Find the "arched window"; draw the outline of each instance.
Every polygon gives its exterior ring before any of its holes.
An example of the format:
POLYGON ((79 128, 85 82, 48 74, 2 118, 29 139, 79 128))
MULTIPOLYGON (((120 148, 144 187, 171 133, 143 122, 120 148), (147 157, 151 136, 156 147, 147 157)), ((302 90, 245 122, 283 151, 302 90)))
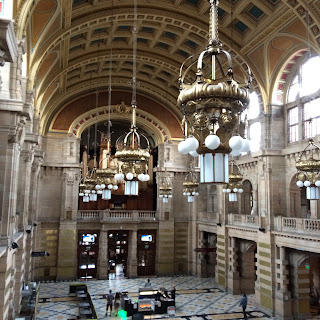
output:
POLYGON ((250 93, 250 104, 248 107, 247 111, 243 117, 243 121, 247 116, 248 125, 248 129, 245 133, 246 137, 249 139, 250 143, 250 151, 252 152, 257 151, 260 149, 261 137, 261 125, 258 118, 260 114, 260 107, 259 98, 256 92, 254 92, 254 91, 250 93))
POLYGON ((309 59, 301 65, 293 79, 288 90, 287 101, 291 105, 287 112, 288 143, 290 143, 315 136, 316 135, 320 134, 320 97, 316 94, 320 87, 318 82, 316 79, 316 75, 320 74, 320 57, 316 56, 309 59))
POLYGON ((320 57, 316 56, 311 58, 301 65, 299 69, 297 74, 291 83, 288 94, 288 103, 296 100, 302 97, 315 93, 319 88, 319 83, 316 79, 315 75, 318 75, 320 72, 320 57))
POLYGON ((260 108, 259 99, 257 93, 254 91, 250 93, 250 102, 247 113, 248 120, 255 119, 259 116, 260 112, 260 108))

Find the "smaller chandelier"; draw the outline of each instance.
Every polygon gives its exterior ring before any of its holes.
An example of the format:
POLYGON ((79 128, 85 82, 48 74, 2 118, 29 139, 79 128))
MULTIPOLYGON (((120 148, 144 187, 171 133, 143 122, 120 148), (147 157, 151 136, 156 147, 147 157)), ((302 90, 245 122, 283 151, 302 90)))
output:
POLYGON ((186 177, 184 182, 183 183, 183 195, 188 197, 188 202, 194 202, 195 198, 195 197, 199 195, 198 189, 199 185, 198 180, 194 172, 189 172, 186 177))
POLYGON ((231 160, 230 165, 229 179, 229 183, 225 184, 222 191, 229 194, 229 201, 231 202, 235 202, 239 199, 237 199, 237 194, 239 193, 243 193, 243 187, 241 182, 243 178, 242 174, 241 174, 237 165, 236 165, 234 160, 231 160))
POLYGON ((159 198, 162 198, 163 203, 168 203, 170 198, 172 198, 172 180, 166 171, 162 177, 159 177, 160 182, 159 183, 159 198))
POLYGON ((319 186, 320 188, 320 160, 313 159, 313 153, 315 149, 319 150, 320 148, 319 146, 315 144, 313 139, 309 139, 308 145, 300 154, 296 163, 296 167, 298 171, 296 175, 297 179, 297 186, 301 188, 304 186, 306 187, 306 195, 308 200, 320 200, 319 186), (301 156, 306 155, 306 150, 310 147, 315 147, 311 151, 310 157, 303 161, 301 156))
POLYGON ((112 168, 102 168, 96 170, 96 183, 95 187, 97 194, 101 194, 103 200, 110 200, 111 198, 111 191, 114 190, 118 190, 118 187, 117 182, 114 178, 115 173, 116 174, 117 170, 112 168))

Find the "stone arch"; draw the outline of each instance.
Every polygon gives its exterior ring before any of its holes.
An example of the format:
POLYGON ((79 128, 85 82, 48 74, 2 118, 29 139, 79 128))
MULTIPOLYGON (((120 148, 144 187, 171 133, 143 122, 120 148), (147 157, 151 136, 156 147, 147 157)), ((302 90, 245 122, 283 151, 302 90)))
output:
MULTIPOLYGON (((154 134, 154 140, 156 145, 163 143, 168 140, 171 140, 171 136, 169 131, 165 125, 160 121, 148 113, 138 109, 136 114, 137 118, 137 124, 146 131, 154 134)), ((79 138, 84 130, 92 125, 97 121, 99 122, 107 120, 109 116, 108 111, 108 107, 104 106, 88 111, 75 119, 72 123, 69 129, 68 134, 73 135, 79 138)), ((111 106, 110 115, 110 120, 125 120, 129 122, 131 121, 131 113, 121 113, 116 110, 118 110, 117 106, 111 106)), ((124 106, 130 110, 130 107, 123 105, 124 106)))

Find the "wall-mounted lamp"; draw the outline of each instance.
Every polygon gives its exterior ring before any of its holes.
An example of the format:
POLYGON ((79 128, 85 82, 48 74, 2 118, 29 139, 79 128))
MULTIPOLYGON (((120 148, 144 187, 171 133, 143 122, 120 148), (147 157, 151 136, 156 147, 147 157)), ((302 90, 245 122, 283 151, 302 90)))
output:
POLYGON ((221 223, 217 223, 217 226, 221 227, 223 225, 221 223))
POLYGON ((26 228, 26 232, 27 234, 31 234, 32 229, 32 225, 27 225, 26 228))
POLYGON ((260 233, 261 232, 265 232, 265 228, 259 228, 260 233))
POLYGON ((15 242, 12 242, 11 247, 12 249, 16 249, 20 246, 15 242))

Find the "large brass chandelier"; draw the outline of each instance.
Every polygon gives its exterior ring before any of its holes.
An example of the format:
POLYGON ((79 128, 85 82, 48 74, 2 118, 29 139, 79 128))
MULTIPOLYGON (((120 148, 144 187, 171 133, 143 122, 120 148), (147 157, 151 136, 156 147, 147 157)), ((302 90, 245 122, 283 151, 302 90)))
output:
POLYGON ((182 123, 184 130, 185 140, 178 145, 178 151, 184 154, 189 153, 193 156, 200 156, 200 183, 228 183, 228 154, 236 156, 249 151, 249 142, 241 137, 242 131, 241 113, 245 110, 249 103, 249 88, 251 81, 250 67, 246 80, 244 84, 236 80, 234 73, 231 56, 227 51, 221 49, 222 45, 218 37, 218 0, 210 0, 210 14, 209 45, 196 57, 189 57, 182 65, 180 71, 180 92, 177 102, 184 116, 182 123), (196 64, 196 72, 193 71, 196 64), (191 83, 187 81, 193 79, 191 83))
POLYGON ((297 175, 297 186, 301 188, 304 186, 306 187, 306 193, 307 199, 312 200, 316 200, 320 199, 319 186, 320 188, 320 160, 314 159, 314 150, 320 150, 319 146, 315 144, 313 139, 309 139, 309 143, 305 148, 299 155, 298 159, 296 163, 296 167, 298 171, 296 177, 297 175), (307 149, 311 149, 309 158, 307 156, 307 149), (306 159, 301 159, 304 157, 306 159))
POLYGON ((231 160, 230 164, 229 177, 229 183, 225 184, 223 187, 223 193, 228 193, 228 198, 230 202, 235 202, 239 199, 237 199, 237 194, 242 193, 243 193, 243 187, 241 182, 243 178, 243 176, 240 172, 239 167, 236 165, 234 160, 231 160))
POLYGON ((115 176, 115 180, 125 180, 125 195, 138 195, 138 185, 139 181, 144 182, 150 179, 148 172, 148 161, 150 157, 150 148, 148 139, 144 135, 137 132, 136 119, 136 111, 137 107, 136 94, 136 87, 137 83, 136 78, 136 62, 137 40, 137 1, 135 0, 134 3, 134 16, 133 39, 133 67, 132 90, 132 114, 130 131, 126 134, 118 138, 116 142, 116 150, 115 157, 120 162, 119 171, 115 176), (142 148, 142 140, 145 140, 146 147, 142 148))

